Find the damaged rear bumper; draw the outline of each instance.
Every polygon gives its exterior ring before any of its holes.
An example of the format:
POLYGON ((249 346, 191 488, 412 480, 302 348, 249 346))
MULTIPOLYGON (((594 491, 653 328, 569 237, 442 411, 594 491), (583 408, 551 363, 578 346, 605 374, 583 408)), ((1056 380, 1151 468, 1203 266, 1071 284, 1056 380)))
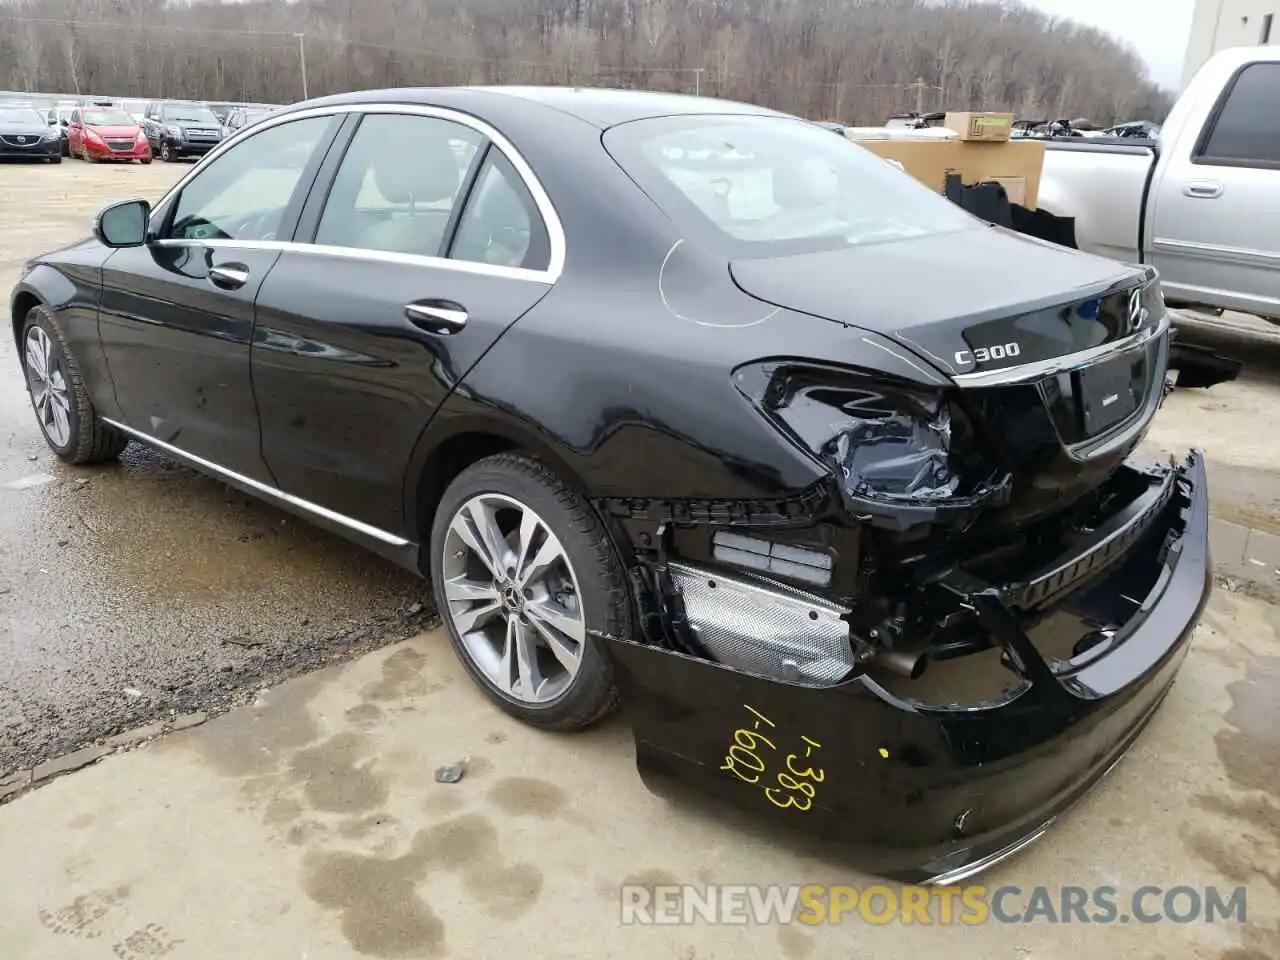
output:
MULTIPOLYGON (((720 805, 757 812, 778 824, 803 830, 865 870, 910 882, 954 883, 986 869, 1032 842, 1117 763, 1154 714, 1173 682, 1211 588, 1206 477, 1203 457, 1194 452, 1183 464, 1153 475, 1151 489, 1142 504, 1067 557, 1018 584, 992 587, 959 570, 940 574, 938 585, 975 611, 1020 675, 1004 695, 968 704, 927 705, 896 696, 864 669, 836 682, 784 681, 641 643, 617 642, 611 647, 634 725, 638 767, 645 784, 658 795, 709 798, 720 805), (1042 657, 1024 629, 1027 607, 1048 603, 1078 611, 1082 621, 1117 624, 1064 660, 1042 657)), ((827 631, 830 611, 813 610, 813 628, 827 631)))

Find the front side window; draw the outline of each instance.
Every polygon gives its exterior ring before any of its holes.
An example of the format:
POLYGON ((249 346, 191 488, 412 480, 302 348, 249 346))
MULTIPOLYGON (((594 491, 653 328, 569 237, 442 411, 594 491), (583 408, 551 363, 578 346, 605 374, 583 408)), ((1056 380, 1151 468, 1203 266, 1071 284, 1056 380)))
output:
POLYGON ((613 127, 603 141, 615 161, 677 222, 728 243, 743 256, 766 256, 869 244, 979 228, 981 223, 947 200, 858 144, 804 120, 773 116, 682 116, 635 121, 613 127))
POLYGON ((1233 165, 1267 165, 1280 164, 1280 128, 1274 120, 1280 115, 1280 63, 1255 63, 1242 70, 1230 88, 1211 131, 1197 158, 1202 163, 1222 162, 1233 165))
POLYGON ((534 203, 510 162, 495 148, 491 147, 458 224, 457 232, 449 253, 450 258, 494 265, 539 270, 547 268, 549 260, 549 243, 545 227, 534 203))
POLYGON ((185 186, 177 200, 167 236, 177 239, 225 240, 264 240, 287 239, 278 236, 283 216, 305 168, 334 118, 319 116, 282 123, 251 136, 217 156, 185 186))
POLYGON ((372 114, 364 117, 343 159, 318 224, 315 240, 318 244, 423 256, 440 256, 450 218, 473 158, 483 141, 481 135, 470 128, 448 120, 414 115, 372 114))

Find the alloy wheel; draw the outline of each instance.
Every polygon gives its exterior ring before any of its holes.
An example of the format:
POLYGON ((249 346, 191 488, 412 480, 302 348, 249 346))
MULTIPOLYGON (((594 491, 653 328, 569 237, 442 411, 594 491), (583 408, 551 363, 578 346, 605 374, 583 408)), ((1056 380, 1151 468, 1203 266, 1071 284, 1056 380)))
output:
POLYGON ((451 520, 444 540, 441 570, 448 615, 469 659, 499 692, 510 699, 527 704, 542 704, 555 700, 570 687, 581 665, 587 637, 585 619, 577 577, 562 544, 542 518, 525 504, 502 494, 481 494, 465 502, 451 520))
POLYGON ((30 396, 43 432, 55 447, 64 448, 69 443, 71 435, 71 408, 66 376, 60 356, 47 332, 39 326, 32 326, 28 332, 25 345, 25 366, 30 396))

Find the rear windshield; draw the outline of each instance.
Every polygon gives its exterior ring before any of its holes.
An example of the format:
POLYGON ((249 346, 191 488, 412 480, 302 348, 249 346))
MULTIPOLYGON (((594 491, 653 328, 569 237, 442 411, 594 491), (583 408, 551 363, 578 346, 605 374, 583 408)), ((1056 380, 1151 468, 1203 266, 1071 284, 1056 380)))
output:
POLYGON ((678 225, 691 230, 709 230, 737 247, 742 256, 767 256, 884 242, 979 228, 980 222, 875 154, 816 124, 792 117, 749 116, 684 116, 647 119, 618 125, 605 133, 604 145, 615 159, 678 225))

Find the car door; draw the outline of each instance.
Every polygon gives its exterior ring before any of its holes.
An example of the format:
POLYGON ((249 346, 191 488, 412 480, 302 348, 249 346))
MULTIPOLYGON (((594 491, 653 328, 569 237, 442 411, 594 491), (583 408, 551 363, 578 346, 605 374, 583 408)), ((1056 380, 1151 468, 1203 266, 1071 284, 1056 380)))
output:
POLYGON ((157 102, 148 103, 144 123, 144 129, 153 152, 158 152, 160 147, 160 135, 162 130, 161 117, 161 104, 157 102))
POLYGON ((1172 148, 1151 210, 1151 262, 1160 271, 1165 291, 1171 298, 1220 303, 1239 310, 1280 317, 1280 233, 1274 226, 1280 222, 1280 62, 1256 62, 1244 66, 1227 86, 1201 132, 1189 128, 1172 148))
POLYGON ((256 294, 280 255, 281 236, 290 237, 308 189, 340 118, 329 115, 314 115, 273 125, 197 167, 154 212, 151 227, 153 238, 146 246, 116 250, 104 264, 98 329, 119 407, 131 428, 232 473, 270 484, 270 477, 261 457, 257 416, 250 381, 250 353, 256 294))
POLYGON ((80 150, 82 137, 81 124, 81 113, 78 109, 72 111, 67 126, 67 135, 69 152, 74 156, 78 154, 80 150))
POLYGON ((435 410, 504 330, 546 295, 556 276, 548 238, 547 215, 555 216, 529 171, 519 173, 506 145, 492 144, 487 127, 469 117, 441 110, 391 106, 364 109, 343 156, 319 177, 299 229, 298 242, 285 252, 259 292, 252 366, 266 460, 284 491, 383 532, 417 541, 421 531, 404 531, 406 472, 416 444, 435 410), (486 238, 505 229, 510 246, 487 246, 486 238))

